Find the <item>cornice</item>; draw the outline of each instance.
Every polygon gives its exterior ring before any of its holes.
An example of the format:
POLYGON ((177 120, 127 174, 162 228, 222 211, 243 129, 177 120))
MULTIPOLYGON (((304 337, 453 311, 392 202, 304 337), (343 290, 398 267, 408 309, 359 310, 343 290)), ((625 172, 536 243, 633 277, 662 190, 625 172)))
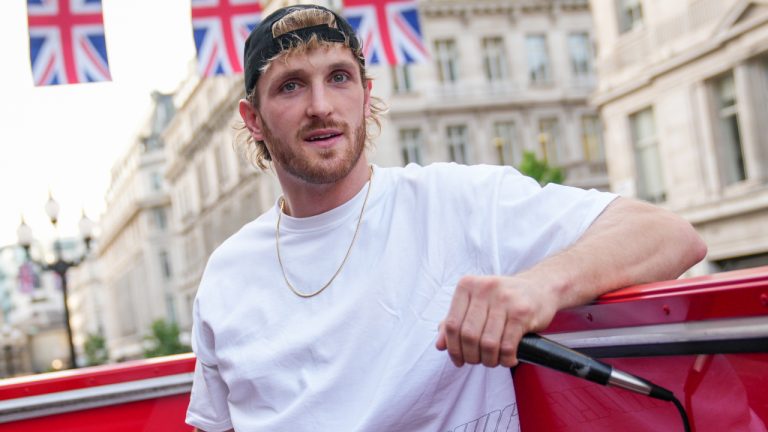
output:
POLYGON ((493 15, 506 14, 512 16, 519 14, 540 13, 553 13, 561 11, 589 11, 589 0, 477 0, 468 2, 461 0, 426 0, 419 3, 420 11, 427 17, 437 17, 452 16, 464 18, 469 15, 493 15))
MULTIPOLYGON (((632 76, 612 87, 607 89, 598 88, 591 102, 600 108, 605 105, 652 84, 658 78, 677 69, 681 68, 722 49, 728 44, 754 29, 768 24, 768 14, 738 24, 711 37, 699 42, 678 54, 654 64, 642 65, 634 65, 630 67, 642 67, 642 72, 632 76)), ((746 56, 757 55, 765 51, 765 44, 758 44, 747 49, 742 54, 746 56)))

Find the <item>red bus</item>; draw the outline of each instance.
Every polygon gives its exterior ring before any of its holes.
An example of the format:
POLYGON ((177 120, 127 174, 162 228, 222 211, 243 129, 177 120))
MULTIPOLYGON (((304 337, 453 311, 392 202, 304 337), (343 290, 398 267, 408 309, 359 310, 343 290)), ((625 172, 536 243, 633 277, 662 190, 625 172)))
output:
MULTIPOLYGON (((607 294, 591 304, 560 312, 545 333, 547 337, 627 372, 644 378, 674 392, 687 413, 693 430, 699 432, 768 431, 768 267, 750 269, 632 287, 607 294)), ((0 430, 9 432, 62 431, 191 431, 184 421, 194 369, 194 358, 192 353, 174 356, 8 379, 0 381, 0 430)), ((605 387, 552 370, 522 363, 513 371, 518 399, 518 410, 522 431, 631 431, 683 431, 681 418, 673 404, 612 387, 605 387)), ((479 423, 474 427, 490 432, 488 427, 479 423)))

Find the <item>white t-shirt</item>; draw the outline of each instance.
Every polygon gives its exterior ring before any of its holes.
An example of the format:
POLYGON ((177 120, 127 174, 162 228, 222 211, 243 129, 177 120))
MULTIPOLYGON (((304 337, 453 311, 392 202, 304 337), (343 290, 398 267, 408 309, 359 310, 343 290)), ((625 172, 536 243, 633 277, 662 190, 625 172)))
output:
MULTIPOLYGON (((311 298, 299 298, 285 284, 275 252, 277 205, 228 239, 211 256, 200 285, 194 307, 193 346, 198 360, 186 423, 208 431, 320 431, 517 431, 519 427, 515 397, 509 368, 454 367, 447 354, 434 348, 438 325, 448 311, 456 282, 464 275, 514 274, 575 242, 615 195, 554 185, 543 187, 509 167, 436 164, 427 167, 375 168, 370 195, 357 238, 347 262, 334 282, 321 294, 311 298)), ((354 198, 332 211, 308 218, 282 217, 280 232, 280 250, 289 280, 299 291, 312 292, 325 284, 340 265, 351 241, 366 192, 366 185, 354 198)))

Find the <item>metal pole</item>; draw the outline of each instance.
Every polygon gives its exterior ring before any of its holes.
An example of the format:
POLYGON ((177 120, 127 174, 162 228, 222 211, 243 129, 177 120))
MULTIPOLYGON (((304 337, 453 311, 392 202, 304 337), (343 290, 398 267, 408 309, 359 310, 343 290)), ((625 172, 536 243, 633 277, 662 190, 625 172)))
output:
POLYGON ((64 307, 64 321, 67 333, 67 337, 70 356, 70 368, 77 368, 76 354, 73 342, 73 337, 72 333, 68 303, 67 270, 72 266, 61 258, 55 264, 53 269, 60 277, 62 288, 64 307))

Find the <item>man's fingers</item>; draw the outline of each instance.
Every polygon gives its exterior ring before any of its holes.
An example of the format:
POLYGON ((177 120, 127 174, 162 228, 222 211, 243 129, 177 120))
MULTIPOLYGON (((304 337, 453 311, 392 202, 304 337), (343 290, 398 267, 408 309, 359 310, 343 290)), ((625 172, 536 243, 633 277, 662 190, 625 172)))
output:
POLYGON ((486 300, 480 296, 472 296, 468 310, 461 327, 461 341, 462 353, 464 362, 471 364, 477 364, 481 362, 480 346, 480 342, 486 322, 488 311, 488 304, 486 300))
POLYGON ((500 360, 501 346, 506 323, 506 310, 497 306, 492 305, 480 340, 480 354, 482 364, 488 367, 494 367, 500 365, 500 360))
POLYGON ((499 354, 500 364, 505 367, 513 367, 517 365, 518 361, 516 355, 519 342, 522 336, 522 329, 514 322, 508 321, 504 327, 503 335, 501 339, 500 352, 499 354))
POLYGON ((441 351, 447 350, 447 346, 444 325, 444 321, 441 321, 438 326, 438 334, 436 342, 436 348, 441 351))
POLYGON ((464 364, 461 341, 461 330, 464 318, 466 315, 469 302, 469 291, 461 286, 461 282, 455 291, 448 314, 442 324, 442 328, 444 332, 445 346, 452 361, 458 368, 464 364))

